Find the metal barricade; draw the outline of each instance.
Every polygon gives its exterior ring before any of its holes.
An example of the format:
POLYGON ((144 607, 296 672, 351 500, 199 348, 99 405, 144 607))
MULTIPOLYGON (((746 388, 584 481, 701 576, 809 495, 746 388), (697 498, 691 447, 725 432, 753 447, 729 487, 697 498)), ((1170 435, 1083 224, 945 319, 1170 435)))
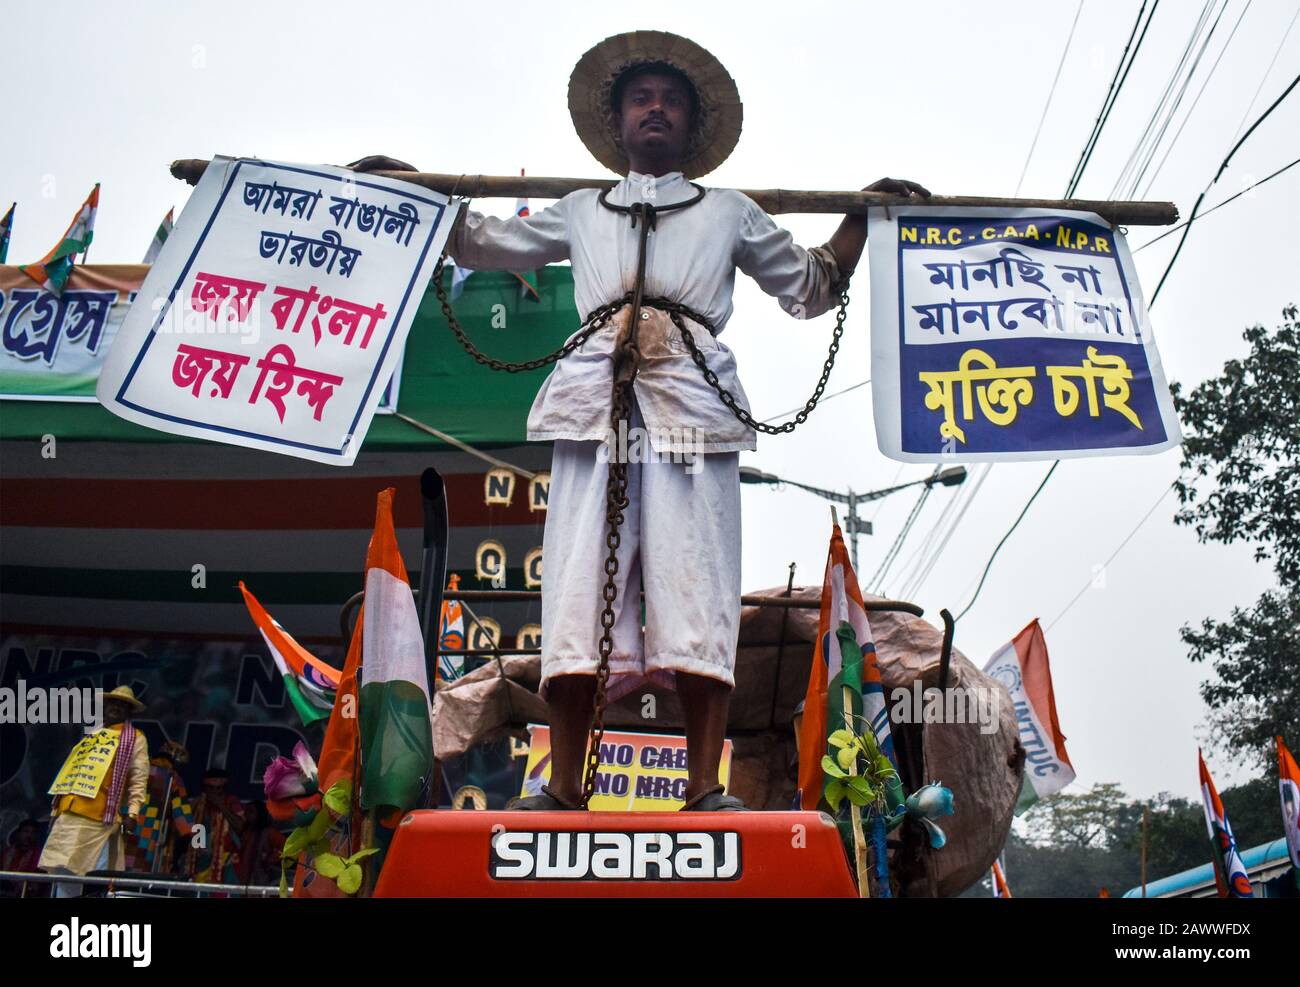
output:
POLYGON ((146 876, 119 875, 107 876, 0 871, 0 881, 24 885, 24 898, 27 884, 71 884, 107 888, 106 897, 203 897, 214 896, 267 898, 279 896, 279 888, 275 886, 225 884, 193 882, 146 876))

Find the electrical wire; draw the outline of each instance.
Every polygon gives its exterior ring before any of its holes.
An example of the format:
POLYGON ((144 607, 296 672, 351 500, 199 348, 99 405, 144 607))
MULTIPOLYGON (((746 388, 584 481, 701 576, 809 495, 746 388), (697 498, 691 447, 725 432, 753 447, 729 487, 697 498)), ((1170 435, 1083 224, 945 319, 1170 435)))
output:
POLYGON ((983 586, 995 560, 1003 546, 1017 528, 1060 464, 1060 459, 1054 461, 1038 486, 1028 500, 1015 520, 996 546, 984 569, 974 594, 963 610, 955 618, 954 623, 959 622, 974 605, 978 599, 983 586))
POLYGON ((1091 159, 1092 154, 1113 108, 1147 32, 1160 0, 1155 0, 1134 48, 1133 42, 1147 7, 1147 0, 1143 1, 1104 101, 1092 131, 1083 149, 1067 187, 1066 198, 1073 196, 1091 159), (1128 58, 1131 49, 1132 57, 1128 58))
MULTIPOLYGON (((819 399, 819 403, 822 404, 829 400, 843 395, 866 385, 870 383, 872 379, 868 378, 864 380, 838 391, 823 396, 819 399)), ((805 405, 800 406, 782 412, 762 420, 763 423, 769 423, 792 413, 804 410, 805 405)))
POLYGON ((903 581, 898 594, 893 598, 906 599, 902 594, 914 579, 939 536, 940 531, 946 524, 961 499, 955 495, 947 499, 940 515, 930 528, 925 538, 903 566, 899 578, 903 581))
MULTIPOLYGON (((1186 240, 1192 224, 1196 218, 1200 205, 1209 189, 1223 174, 1237 151, 1300 82, 1300 76, 1297 76, 1240 138, 1236 141, 1220 166, 1214 178, 1198 198, 1178 246, 1152 296, 1148 306, 1153 305, 1186 240)), ((975 591, 970 601, 957 617, 958 621, 971 609, 977 600, 990 570, 1002 547, 1018 526, 1059 465, 1060 460, 1056 460, 1052 465, 1011 526, 999 542, 985 567, 975 591)))
MULTIPOLYGON (((1147 0, 1143 0, 1097 118, 1066 188, 1065 198, 1073 196, 1091 160, 1092 154, 1128 77, 1129 72, 1140 50, 1158 6, 1159 0, 1154 0, 1144 23, 1143 16, 1147 11, 1147 0)), ((934 566, 992 468, 991 463, 985 469, 965 506, 950 527, 924 572, 917 586, 918 590, 934 566)), ((985 569, 985 576, 1002 544, 1000 541, 985 569)), ((1026 511, 1043 487, 1041 485, 1026 505, 1026 511)), ((1060 461, 1056 461, 1044 479, 1044 485, 1060 461)), ((1003 541, 1010 535, 1009 530, 1003 541)))
MULTIPOLYGON (((1131 50, 1134 60, 1138 56, 1138 51, 1147 33, 1147 27, 1151 26, 1151 17, 1147 18, 1147 25, 1141 28, 1141 36, 1138 40, 1138 46, 1134 47, 1134 42, 1143 19, 1143 14, 1147 12, 1147 0, 1143 0, 1119 60, 1099 113, 1090 133, 1068 182, 1066 183, 1065 198, 1069 199, 1078 187, 1092 159, 1092 150, 1110 118, 1110 112, 1128 76, 1128 70, 1132 65, 1132 59, 1128 59, 1131 50)), ((948 528, 915 584, 915 592, 919 592, 931 573, 970 507, 993 469, 992 464, 985 464, 983 471, 958 515, 949 524, 948 528)), ((1155 16, 1160 0, 1156 0, 1151 10, 1151 16, 1155 16)))
MULTIPOLYGON (((1247 193, 1265 184, 1300 163, 1299 157, 1260 180, 1245 188, 1200 214, 1198 218, 1202 219, 1247 193)), ((1172 227, 1151 240, 1132 250, 1131 253, 1135 254, 1183 228, 1190 225, 1191 219, 1172 227)))
POLYGON ((932 489, 931 484, 925 484, 904 525, 900 530, 889 550, 870 582, 871 592, 878 592, 885 576, 917 518, 932 489))
MULTIPOLYGON (((881 498, 877 500, 868 521, 874 521, 886 504, 885 498, 881 498)), ((892 487, 897 485, 902 474, 907 465, 906 463, 900 463, 893 477, 886 487, 892 487)))
POLYGON ((954 534, 960 527, 961 522, 980 490, 992 469, 992 464, 984 464, 980 473, 969 494, 965 499, 959 513, 950 523, 942 538, 914 584, 903 598, 910 598, 911 595, 918 594, 954 534))
POLYGON ((1026 176, 1059 82, 1066 59, 1071 46, 1084 4, 1085 0, 1080 0, 1054 77, 1018 181, 1012 196, 1018 196, 1026 176))
POLYGON ((1297 75, 1287 87, 1236 142, 1223 161, 1214 177, 1198 197, 1184 229, 1183 234, 1152 296, 1149 305, 1154 303, 1179 256, 1199 211, 1200 206, 1209 190, 1219 179, 1227 168, 1238 149, 1243 146, 1254 132, 1300 83, 1300 75, 1297 75))
POLYGON ((1254 0, 1247 0, 1233 28, 1201 85, 1193 102, 1165 151, 1159 163, 1141 193, 1139 198, 1146 198, 1191 118, 1225 54, 1254 0))
MULTIPOLYGON (((1129 532, 1102 565, 1103 570, 1110 566, 1138 531, 1154 513, 1157 508, 1169 493, 1175 488, 1175 484, 1169 484, 1139 521, 1129 532)), ((1093 584, 1093 580, 1088 580, 1064 608, 1047 625, 1045 630, 1050 630, 1078 601, 1093 584)))
POLYGON ((1236 140, 1250 115, 1259 96, 1296 22, 1300 17, 1300 7, 1298 7, 1281 38, 1273 55, 1261 78, 1256 90, 1241 119, 1233 135, 1233 140, 1236 140))
MULTIPOLYGON (((1139 35, 1137 26, 1142 23, 1142 18, 1146 8, 1146 2, 1142 4, 1117 68, 1097 120, 1094 125, 1093 130, 1081 153, 1067 188, 1066 197, 1072 196, 1076 190, 1089 163, 1098 140, 1111 113, 1148 31, 1151 22, 1158 7, 1158 0, 1155 1, 1139 35), (1134 42, 1135 35, 1137 39, 1135 46, 1134 42), (1130 49, 1132 53, 1129 58, 1130 49)), ((1182 85, 1178 90, 1178 95, 1164 115, 1164 121, 1154 140, 1150 144, 1143 163, 1132 176, 1131 181, 1134 187, 1138 185, 1149 166, 1168 126, 1174 116, 1204 54, 1223 14, 1226 10, 1228 4, 1225 0, 1209 31, 1201 41, 1200 49, 1192 63, 1191 68, 1183 79, 1182 85)), ((955 619, 959 620, 966 615, 977 601, 991 569, 1003 546, 1018 527, 1060 464, 1060 460, 1055 460, 1015 520, 996 545, 985 566, 971 599, 955 619)), ((1174 90, 1177 78, 1181 75, 1191 51, 1205 26, 1209 13, 1213 8, 1212 3, 1207 3, 1189 40, 1173 76, 1166 87, 1166 91, 1134 150, 1130 155, 1130 162, 1142 161, 1140 150, 1146 142, 1161 114, 1161 107, 1168 104, 1168 97, 1174 90)), ((916 589, 920 588, 928 574, 946 546, 949 539, 977 494, 992 467, 990 466, 985 469, 962 510, 951 525, 928 564, 921 572, 919 581, 916 581, 916 589)), ((1188 113, 1189 118, 1195 105, 1218 64, 1217 59, 1188 113)), ((1284 93, 1256 123, 1247 131, 1246 138, 1256 128, 1286 94, 1284 93)), ((1235 151, 1245 140, 1244 136, 1232 150, 1220 170, 1220 175, 1235 151)), ((1231 34, 1224 46, 1224 50, 1232 39, 1231 34)), ((1192 219, 1188 221, 1188 227, 1195 218, 1195 208, 1192 219)), ((1152 304, 1159 291, 1159 285, 1157 291, 1152 297, 1152 304)), ((1242 17, 1239 17, 1237 22, 1239 26, 1242 17)), ((1121 181, 1125 176, 1121 172, 1121 181)), ((1233 34, 1237 31, 1234 25, 1233 34)), ((1200 199, 1196 206, 1199 209, 1200 199)), ((1278 172, 1268 178, 1275 177, 1278 172)), ((1126 171, 1130 167, 1126 164, 1126 171)), ((1221 60, 1222 51, 1219 56, 1221 60)), ((905 586, 904 591, 909 587, 905 586)))
POLYGON ((1174 69, 1111 190, 1109 198, 1116 199, 1132 197, 1174 113, 1180 104, 1198 64, 1226 6, 1227 0, 1223 1, 1209 34, 1201 38, 1217 0, 1205 0, 1202 10, 1195 23, 1174 69), (1201 46, 1194 59, 1192 54, 1199 41, 1201 46))
POLYGON ((1112 186, 1108 197, 1114 198, 1125 181, 1152 132, 1156 123, 1169 99, 1190 55, 1192 48, 1204 25, 1213 0, 1206 0, 1181 53, 1179 59, 1149 117, 1139 134, 1116 181, 1112 186))

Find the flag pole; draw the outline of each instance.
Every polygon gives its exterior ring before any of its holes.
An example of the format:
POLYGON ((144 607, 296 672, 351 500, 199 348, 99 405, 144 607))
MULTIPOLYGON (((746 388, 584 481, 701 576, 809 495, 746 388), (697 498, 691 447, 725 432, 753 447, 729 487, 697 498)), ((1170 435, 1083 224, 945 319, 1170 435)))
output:
MULTIPOLYGON (((582 188, 607 189, 618 183, 616 179, 549 177, 492 176, 380 170, 372 174, 415 184, 448 195, 456 194, 472 198, 529 198, 558 199, 582 188)), ((1115 225, 1172 225, 1180 218, 1173 202, 1064 199, 1029 199, 994 197, 936 195, 921 201, 928 206, 948 206, 1074 210, 1092 212, 1115 225)), ((779 188, 739 190, 768 213, 843 213, 865 215, 869 207, 917 204, 917 199, 891 193, 859 191, 788 190, 779 188)), ((209 163, 203 159, 182 159, 171 162, 171 175, 192 185, 197 183, 209 163)))
MULTIPOLYGON (((376 863, 377 855, 373 855, 362 861, 363 875, 362 884, 357 893, 357 897, 373 897, 374 888, 377 882, 378 870, 376 863)), ((377 806, 365 812, 362 822, 362 848, 376 846, 377 821, 379 810, 377 806)))
MULTIPOLYGON (((870 898, 868 862, 860 808, 857 804, 850 801, 851 828, 852 827, 859 894, 860 898, 870 898)), ((852 732, 856 733, 852 719, 852 690, 847 685, 842 688, 842 701, 844 708, 844 726, 852 732)), ((850 776, 857 776, 857 760, 856 755, 848 770, 850 776)))
POLYGON ((163 850, 167 845, 167 841, 170 837, 171 798, 175 776, 174 766, 169 765, 167 783, 160 813, 159 830, 153 859, 151 863, 150 872, 156 875, 159 871, 162 861, 163 850))

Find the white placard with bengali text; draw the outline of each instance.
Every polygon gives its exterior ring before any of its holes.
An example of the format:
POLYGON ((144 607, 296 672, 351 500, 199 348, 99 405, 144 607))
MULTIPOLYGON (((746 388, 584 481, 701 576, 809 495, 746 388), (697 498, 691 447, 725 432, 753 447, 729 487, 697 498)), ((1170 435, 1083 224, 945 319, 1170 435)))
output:
POLYGON ((411 184, 332 167, 217 157, 209 165, 142 286, 104 363, 96 392, 100 402, 117 415, 150 428, 345 466, 354 462, 384 389, 398 364, 417 309, 455 219, 458 206, 442 195, 411 184))

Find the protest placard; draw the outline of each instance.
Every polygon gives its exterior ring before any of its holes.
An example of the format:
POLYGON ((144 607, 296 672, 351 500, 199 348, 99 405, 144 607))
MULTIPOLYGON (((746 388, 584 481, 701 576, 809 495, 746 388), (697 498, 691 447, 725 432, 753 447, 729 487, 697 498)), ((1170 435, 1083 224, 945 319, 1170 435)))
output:
MULTIPOLYGON (((50 401, 69 403, 97 403, 96 388, 102 364, 149 270, 148 264, 98 265, 75 265, 62 291, 57 294, 37 285, 17 267, 0 266, 0 400, 50 401)), ((401 356, 376 411, 381 414, 396 412, 402 365, 401 356)))
MULTIPOLYGON (((686 739, 682 736, 607 731, 603 735, 595 789, 590 806, 591 811, 653 812, 678 811, 684 803, 688 779, 686 739)), ((524 796, 537 795, 550 778, 551 750, 550 728, 543 725, 529 724, 529 749, 521 791, 524 796)), ((733 742, 728 738, 724 744, 719 766, 719 783, 729 785, 733 742)))
POLYGON ((896 460, 914 462, 1035 460, 1097 455, 1155 453, 1178 444, 1182 438, 1125 237, 1097 216, 1082 212, 909 206, 871 212, 869 223, 872 311, 872 376, 877 438, 882 452, 896 460))
POLYGON ((342 465, 353 463, 384 389, 399 361, 417 307, 456 217, 457 206, 442 195, 400 181, 358 174, 342 168, 218 157, 207 170, 139 291, 103 366, 96 394, 103 405, 124 418, 157 429, 342 465))

